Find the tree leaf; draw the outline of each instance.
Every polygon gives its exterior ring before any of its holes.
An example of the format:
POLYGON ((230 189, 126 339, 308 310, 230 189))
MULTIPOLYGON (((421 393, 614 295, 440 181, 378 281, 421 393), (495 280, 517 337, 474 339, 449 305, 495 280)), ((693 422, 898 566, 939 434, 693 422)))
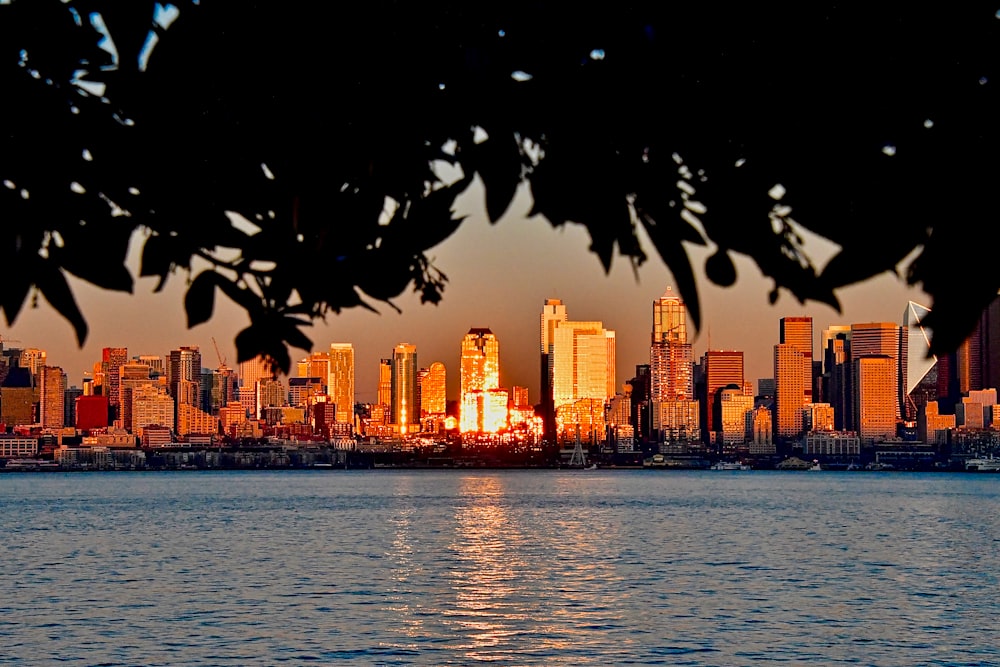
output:
POLYGON ((201 272, 193 279, 185 295, 184 305, 187 316, 187 328, 192 328, 209 320, 214 310, 215 289, 221 279, 226 280, 213 270, 209 269, 201 272))
POLYGON ((43 268, 35 274, 35 284, 39 290, 52 307, 71 323, 74 328, 78 344, 82 347, 88 334, 88 327, 74 297, 64 274, 58 267, 51 266, 47 269, 43 268))

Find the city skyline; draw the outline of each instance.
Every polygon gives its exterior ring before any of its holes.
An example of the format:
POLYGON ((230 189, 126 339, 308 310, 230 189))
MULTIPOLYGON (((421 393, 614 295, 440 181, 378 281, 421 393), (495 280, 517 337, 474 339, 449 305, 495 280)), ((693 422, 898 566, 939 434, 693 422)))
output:
MULTIPOLYGON (((357 402, 377 401, 379 359, 389 357, 394 346, 404 340, 417 346, 423 368, 438 360, 457 372, 460 340, 470 327, 489 327, 502 342, 504 353, 500 386, 527 386, 531 403, 539 402, 538 311, 547 298, 561 298, 577 320, 599 320, 617 333, 617 384, 633 376, 636 365, 649 363, 651 303, 676 281, 656 255, 635 269, 619 257, 605 276, 596 257, 588 251, 589 239, 582 227, 570 224, 553 230, 525 216, 531 198, 522 191, 505 217, 492 226, 474 205, 475 193, 462 198, 469 218, 454 235, 430 254, 450 279, 441 304, 425 305, 409 292, 393 302, 402 312, 376 302, 380 315, 359 308, 328 315, 326 323, 306 329, 317 351, 327 350, 331 342, 351 342, 355 349, 357 402)), ((70 384, 78 386, 106 346, 128 347, 130 356, 144 354, 162 355, 179 346, 199 346, 207 368, 219 365, 212 347, 217 340, 221 358, 236 368, 235 335, 248 323, 244 312, 220 297, 211 321, 188 330, 183 309, 184 273, 178 273, 159 294, 148 279, 138 279, 134 295, 106 291, 76 280, 71 281, 91 330, 83 349, 77 347, 71 327, 41 298, 37 308, 26 308, 13 327, 2 328, 0 334, 10 347, 34 347, 47 350, 50 364, 64 368, 70 384)), ((701 267, 713 248, 688 247, 697 276, 703 316, 699 332, 689 322, 688 339, 698 360, 707 349, 744 351, 746 378, 753 380, 772 376, 773 346, 778 341, 778 319, 788 316, 813 316, 814 332, 856 322, 900 322, 908 300, 931 306, 925 293, 890 274, 840 290, 843 313, 819 303, 802 304, 783 291, 773 306, 767 298, 772 286, 748 259, 737 257, 738 282, 734 288, 719 288, 705 279, 701 267)), ((812 250, 818 268, 835 250, 829 243, 804 233, 805 247, 812 250)), ((458 398, 458 372, 448 373, 448 397, 458 398)), ((309 353, 292 348, 293 374, 295 362, 309 353)), ((135 272, 139 260, 135 257, 129 268, 135 272)))

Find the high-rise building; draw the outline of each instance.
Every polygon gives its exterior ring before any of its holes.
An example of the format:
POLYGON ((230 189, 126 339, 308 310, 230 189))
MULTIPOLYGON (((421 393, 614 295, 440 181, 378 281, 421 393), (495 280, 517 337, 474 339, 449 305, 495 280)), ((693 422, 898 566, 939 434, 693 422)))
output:
POLYGON ((119 393, 121 401, 119 416, 116 420, 120 427, 130 432, 135 432, 132 421, 133 417, 133 393, 136 387, 146 384, 155 384, 155 380, 151 378, 151 367, 146 364, 132 361, 119 367, 119 393))
POLYGON ((463 338, 461 345, 460 372, 460 397, 461 402, 460 423, 460 431, 464 433, 495 433, 507 426, 507 418, 506 391, 502 407, 492 394, 499 391, 499 341, 489 328, 472 328, 463 338))
POLYGON ((731 385, 735 385, 740 388, 741 394, 744 381, 744 356, 742 351, 718 350, 707 350, 702 359, 702 366, 705 374, 704 389, 704 395, 698 397, 702 406, 701 420, 705 434, 705 442, 711 441, 711 433, 722 431, 721 416, 719 409, 719 395, 723 390, 731 385))
POLYGON ((401 343, 394 347, 391 359, 391 414, 392 423, 397 425, 401 434, 416 432, 419 428, 419 403, 417 397, 417 374, 418 370, 416 345, 401 343))
POLYGON ((121 412, 120 377, 119 368, 128 362, 127 347, 105 347, 102 351, 101 371, 104 379, 104 393, 108 396, 110 409, 114 419, 120 418, 121 412))
POLYGON ((42 366, 39 373, 40 379, 40 423, 43 428, 62 428, 64 424, 64 406, 66 383, 66 376, 61 367, 42 366))
MULTIPOLYGON (((308 356, 297 364, 298 377, 311 377, 320 378, 322 385, 322 389, 326 394, 330 394, 329 383, 331 368, 331 352, 313 352, 308 356)), ((352 396, 352 407, 353 405, 353 394, 352 396)), ((351 355, 353 359, 353 349, 351 355)))
POLYGON ((272 379, 274 374, 269 366, 268 362, 264 357, 258 356, 255 358, 241 362, 239 368, 239 381, 241 387, 255 388, 258 381, 266 379, 272 379))
POLYGON ((773 422, 775 430, 775 436, 779 438, 796 438, 803 432, 802 409, 804 405, 805 389, 804 384, 806 377, 803 371, 803 353, 796 345, 788 343, 780 343, 774 346, 774 359, 775 393, 773 422))
POLYGON ((803 405, 812 402, 813 372, 813 325, 811 317, 805 316, 801 317, 784 317, 780 319, 779 343, 793 345, 802 355, 803 394, 803 405))
POLYGON ((140 355, 133 357, 133 362, 145 364, 150 367, 150 375, 154 377, 165 375, 165 366, 163 357, 156 355, 140 355))
POLYGON ((202 367, 201 353, 197 346, 184 346, 169 352, 167 363, 167 383, 170 393, 178 403, 184 403, 197 406, 201 403, 200 391, 202 367), (183 397, 179 395, 181 391, 180 385, 184 382, 195 383, 197 390, 186 386, 183 397))
POLYGON ((981 340, 981 351, 982 383, 985 388, 1000 387, 1000 296, 984 310, 980 320, 979 329, 981 340))
POLYGON ((774 454, 776 450, 773 441, 772 413, 765 405, 759 405, 754 408, 750 417, 752 425, 752 437, 750 445, 750 455, 763 456, 774 454))
POLYGON ((546 299, 540 318, 540 398, 541 413, 543 424, 543 439, 550 441, 554 440, 556 436, 555 411, 553 400, 553 372, 552 359, 554 340, 554 330, 557 323, 567 321, 568 317, 565 305, 558 299, 546 299))
POLYGON ((379 362, 379 379, 376 404, 384 406, 388 409, 392 404, 392 358, 382 358, 379 362))
POLYGON ((604 328, 601 321, 582 322, 566 321, 558 323, 554 330, 554 336, 552 357, 553 363, 553 402, 556 409, 581 399, 607 400, 616 393, 615 372, 615 332, 604 328))
POLYGON ((722 453, 726 455, 735 454, 739 448, 743 447, 752 431, 752 413, 754 405, 754 398, 744 392, 742 388, 735 385, 730 385, 719 390, 716 397, 718 405, 719 426, 718 431, 721 435, 722 453))
MULTIPOLYGON (((850 339, 850 352, 853 370, 853 361, 868 355, 887 355, 892 359, 895 369, 894 389, 897 406, 895 412, 896 419, 901 419, 906 413, 906 389, 908 346, 908 327, 900 326, 890 322, 852 323, 850 339)), ((852 430, 861 430, 856 422, 852 430)), ((851 391, 858 391, 856 384, 851 391)), ((858 417, 855 413, 855 422, 858 417)))
POLYGON ((30 370, 32 376, 35 380, 36 386, 40 381, 39 377, 42 367, 47 365, 47 355, 45 351, 37 348, 26 348, 21 351, 20 360, 20 365, 30 370))
POLYGON ((167 394, 166 386, 159 386, 151 383, 134 387, 131 392, 132 396, 131 418, 133 433, 139 433, 147 427, 153 425, 166 427, 172 431, 176 430, 175 400, 167 394))
POLYGON ((693 372, 693 351, 686 334, 686 308, 682 300, 668 287, 664 295, 653 301, 653 318, 651 338, 650 365, 650 395, 652 401, 689 401, 694 399, 693 372))
POLYGON ((353 345, 349 343, 331 343, 328 358, 327 392, 335 406, 336 414, 335 422, 354 424, 355 379, 355 361, 353 345))
POLYGON ((428 368, 421 382, 421 416, 445 416, 447 405, 446 366, 441 362, 433 362, 428 368))
POLYGON ((898 362, 888 354, 870 354, 855 358, 852 364, 852 373, 854 384, 854 412, 856 420, 856 430, 863 443, 889 439, 895 437, 898 405, 898 362))
POLYGON ((661 442, 699 439, 702 407, 695 394, 693 347, 687 340, 686 309, 683 300, 668 287, 661 297, 653 301, 649 373, 649 396, 651 429, 661 442))

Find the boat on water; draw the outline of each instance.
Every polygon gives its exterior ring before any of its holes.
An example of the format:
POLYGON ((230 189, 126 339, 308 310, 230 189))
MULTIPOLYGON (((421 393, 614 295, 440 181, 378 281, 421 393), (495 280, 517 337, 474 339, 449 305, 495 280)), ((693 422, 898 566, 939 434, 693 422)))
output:
POLYGON ((55 470, 59 469, 59 464, 53 461, 34 458, 18 458, 7 460, 3 469, 9 471, 32 471, 55 470))
POLYGON ((812 465, 806 470, 811 471, 822 471, 823 467, 818 460, 813 460, 812 465))
POLYGON ((647 468, 662 468, 667 466, 667 462, 665 456, 662 454, 655 454, 651 457, 643 460, 643 466, 647 468))
POLYGON ((734 470, 750 470, 753 468, 748 464, 737 462, 718 461, 709 468, 711 470, 727 470, 725 471, 734 470))
POLYGON ((980 457, 967 459, 965 465, 965 470, 969 471, 986 472, 1000 472, 1000 458, 996 458, 992 455, 988 457, 980 457))

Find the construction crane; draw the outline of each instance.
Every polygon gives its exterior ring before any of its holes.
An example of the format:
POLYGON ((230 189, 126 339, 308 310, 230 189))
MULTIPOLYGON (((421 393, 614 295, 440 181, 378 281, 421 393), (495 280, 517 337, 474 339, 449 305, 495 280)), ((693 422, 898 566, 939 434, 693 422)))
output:
POLYGON ((219 349, 216 341, 214 337, 211 337, 212 342, 219 361, 219 369, 228 368, 226 364, 226 359, 221 353, 219 349))

